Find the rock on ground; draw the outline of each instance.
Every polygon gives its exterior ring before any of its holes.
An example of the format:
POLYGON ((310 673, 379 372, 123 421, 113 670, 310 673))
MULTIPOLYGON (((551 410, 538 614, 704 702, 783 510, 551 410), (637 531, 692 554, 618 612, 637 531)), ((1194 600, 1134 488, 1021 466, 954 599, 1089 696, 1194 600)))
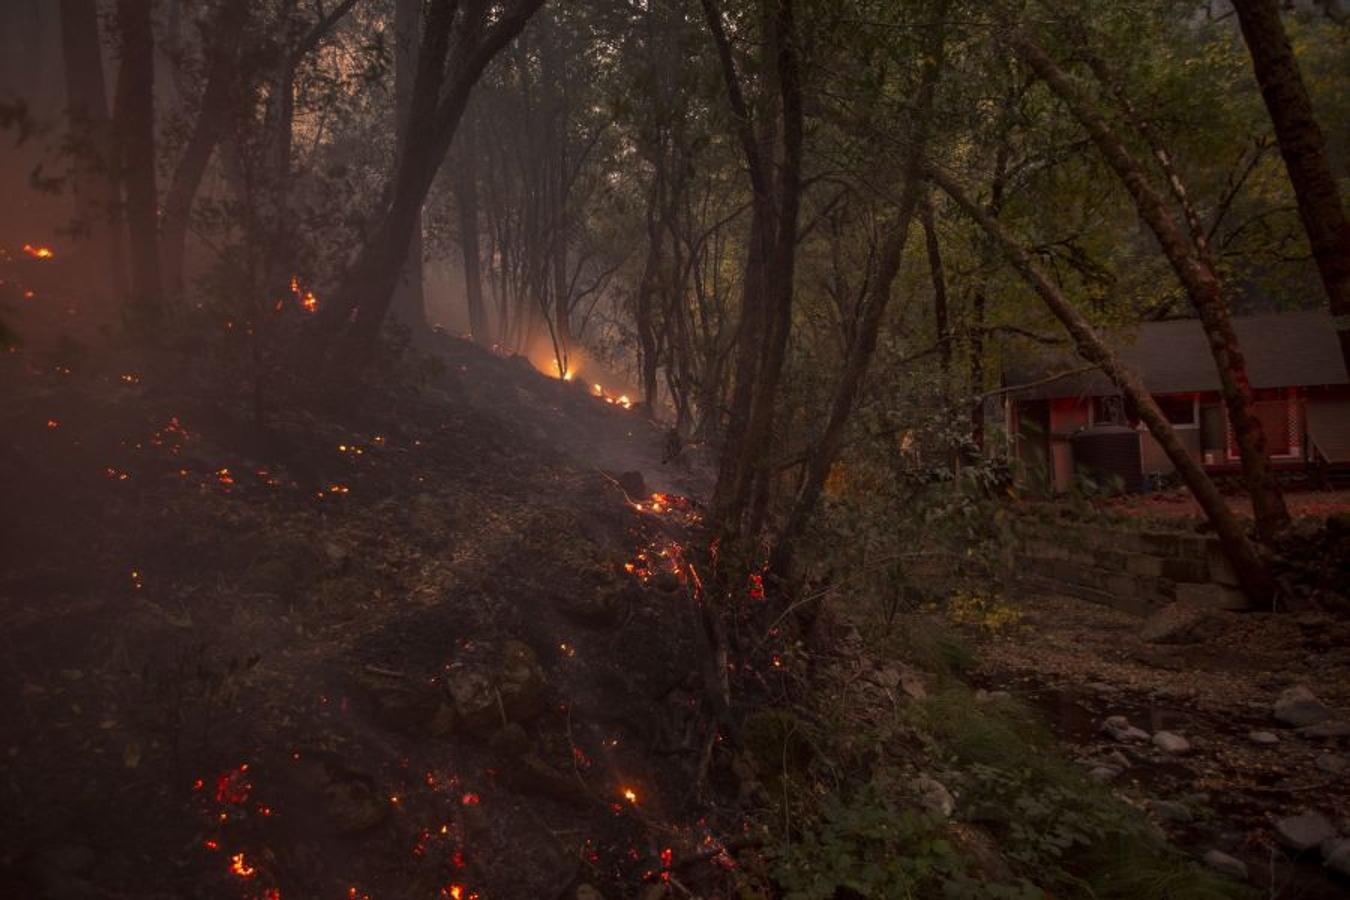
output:
POLYGON ((1101 730, 1114 740, 1123 742, 1134 741, 1147 741, 1151 738, 1147 732, 1131 724, 1125 716, 1113 716, 1106 719, 1103 724, 1101 730))
POLYGON ((1315 847, 1319 847, 1323 842, 1337 837, 1335 830, 1323 815, 1313 812, 1307 812, 1302 814, 1282 819, 1275 823, 1276 833, 1283 845, 1297 852, 1304 852, 1315 847))
POLYGON ((1149 809, 1161 819, 1173 822, 1191 822, 1194 817, 1192 810, 1184 804, 1176 801, 1162 800, 1149 800, 1149 809))
POLYGON ((1225 630, 1226 626, 1223 620, 1211 606, 1201 603, 1180 601, 1165 606, 1150 615, 1141 628, 1140 636, 1145 642, 1161 644, 1183 644, 1200 643, 1215 638, 1225 630))
POLYGON ((914 783, 919 803, 926 811, 944 818, 948 818, 955 812, 955 801, 946 787, 936 780, 927 776, 920 776, 914 783))
POLYGON ((1267 731, 1253 731, 1248 733, 1248 738, 1254 743, 1262 745, 1273 745, 1279 743, 1279 738, 1275 733, 1267 731))
POLYGON ((1321 754, 1315 761, 1317 768, 1332 775, 1343 775, 1350 771, 1350 757, 1340 754, 1329 754, 1321 754))
POLYGON ((1152 740, 1155 746, 1169 754, 1180 754, 1188 752, 1191 748, 1189 741, 1183 737, 1171 732, 1162 731, 1155 734, 1152 740))
POLYGON ((1293 727, 1300 728, 1318 724, 1330 718, 1332 713, 1305 685, 1297 685, 1282 692, 1272 707, 1272 714, 1277 721, 1293 727))
POLYGON ((1323 842, 1322 850, 1325 866, 1343 876, 1350 877, 1350 838, 1341 838, 1323 842))
POLYGON ((1239 880, 1246 880, 1248 873, 1246 863, 1218 850, 1211 850, 1204 854, 1203 859, 1204 863, 1216 871, 1239 880))
POLYGON ((1297 731, 1300 736, 1311 738, 1342 738, 1350 736, 1350 721, 1331 719, 1316 724, 1298 728, 1297 731))

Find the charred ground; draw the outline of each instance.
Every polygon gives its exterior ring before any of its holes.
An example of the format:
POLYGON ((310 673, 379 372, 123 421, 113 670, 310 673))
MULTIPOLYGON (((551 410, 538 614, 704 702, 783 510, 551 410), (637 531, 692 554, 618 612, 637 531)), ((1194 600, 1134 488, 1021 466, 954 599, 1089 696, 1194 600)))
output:
POLYGON ((662 433, 639 416, 456 339, 441 337, 437 353, 445 368, 426 389, 387 389, 342 419, 280 412, 260 436, 242 409, 204 402, 184 384, 142 373, 117 358, 29 349, 3 355, 3 493, 7 507, 0 593, 4 597, 6 753, 3 879, 10 896, 364 896, 556 896, 576 881, 638 885, 694 853, 708 859, 738 823, 718 820, 693 792, 705 736, 695 733, 694 609, 682 580, 639 557, 696 527, 697 513, 625 495, 616 478, 624 469, 645 469, 650 491, 695 492, 699 473, 661 465, 662 433))

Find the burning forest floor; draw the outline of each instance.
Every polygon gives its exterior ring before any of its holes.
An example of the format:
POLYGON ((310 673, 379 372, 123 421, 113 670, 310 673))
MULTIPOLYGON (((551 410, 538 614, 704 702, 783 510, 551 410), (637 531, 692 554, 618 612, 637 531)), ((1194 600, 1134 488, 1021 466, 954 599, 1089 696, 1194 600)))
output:
POLYGON ((636 414, 458 340, 439 338, 449 370, 430 390, 389 392, 344 421, 279 412, 262 440, 232 406, 109 357, 36 347, 0 355, 0 491, 6 511, 0 543, 0 611, 4 644, 0 881, 5 896, 67 898, 556 897, 583 881, 631 893, 643 884, 727 861, 719 842, 736 837, 742 823, 716 817, 693 790, 704 742, 694 710, 696 613, 672 552, 698 522, 695 506, 677 497, 703 489, 697 465, 661 465, 662 432, 636 414), (648 473, 642 496, 626 496, 617 476, 630 468, 648 473))
MULTIPOLYGON (((1012 640, 983 639, 979 670, 930 614, 881 623, 866 599, 840 605, 834 633, 810 652, 771 626, 736 675, 765 689, 746 712, 734 749, 719 742, 703 703, 697 575, 683 552, 700 535, 699 499, 711 488, 696 448, 666 465, 663 430, 620 404, 459 340, 436 337, 441 374, 418 381, 405 369, 343 417, 274 410, 257 429, 246 397, 206 380, 141 370, 120 350, 81 354, 72 343, 37 341, 0 357, 0 634, 4 634, 0 886, 3 897, 416 900, 597 900, 602 897, 833 896, 836 884, 858 884, 858 894, 990 898, 1061 896, 1226 898, 1245 895, 1192 860, 1211 841, 1256 865, 1261 823, 1317 788, 1303 763, 1318 764, 1311 744, 1268 772, 1239 752, 1257 689, 1214 700, 1198 686, 1196 718, 1147 720, 1176 674, 1115 667, 1108 647, 1124 630, 1053 608, 1044 622, 1030 611, 1012 640), (1114 687, 1094 694, 1084 715, 1123 714, 1185 730, 1197 749, 1178 761, 1130 746, 1123 785, 1094 784, 1062 750, 1111 754, 1048 700, 1095 678, 1114 687), (1144 798, 1193 801, 1191 786, 1225 765, 1236 804, 1211 803, 1230 832, 1162 824, 1191 854, 1172 853, 1131 803, 1160 818, 1144 798), (1094 854, 1121 833, 1148 858, 1094 854), (1026 699, 988 702, 968 681, 1026 699), (1056 731, 1052 742, 1028 716, 1040 707, 1056 731), (1245 778, 1280 803, 1252 805, 1245 778), (1165 889, 1137 888, 1140 871, 1165 889), (1065 646, 1095 649, 1084 663, 1065 646), (770 846, 779 822, 790 839, 770 846)), ((1291 642, 1279 659, 1333 704, 1350 708, 1333 675, 1291 642)), ((1199 660, 1196 684, 1248 684, 1199 660)), ((1289 897, 1316 898, 1326 882, 1306 877, 1289 897)), ((1327 791, 1328 813, 1344 816, 1344 795, 1327 791)))

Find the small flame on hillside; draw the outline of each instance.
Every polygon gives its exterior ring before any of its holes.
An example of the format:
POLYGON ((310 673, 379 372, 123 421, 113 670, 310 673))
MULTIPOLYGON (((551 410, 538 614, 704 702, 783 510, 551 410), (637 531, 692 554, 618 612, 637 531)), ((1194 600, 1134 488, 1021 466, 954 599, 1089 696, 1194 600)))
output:
POLYGON ((303 288, 297 276, 293 275, 290 282, 290 290, 300 307, 311 314, 317 312, 319 305, 319 300, 314 292, 303 288))
POLYGON ((52 248, 42 245, 23 244, 22 252, 31 258, 41 260, 49 260, 54 258, 55 254, 52 248))

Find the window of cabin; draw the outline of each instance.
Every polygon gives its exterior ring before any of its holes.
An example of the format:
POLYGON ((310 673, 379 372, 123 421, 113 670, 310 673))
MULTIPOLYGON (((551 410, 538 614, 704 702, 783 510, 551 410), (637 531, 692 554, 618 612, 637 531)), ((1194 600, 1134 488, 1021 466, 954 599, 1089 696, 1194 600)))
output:
POLYGON ((1119 395, 1091 397, 1091 424, 1119 424, 1137 428, 1138 422, 1138 415, 1133 403, 1123 396, 1119 395))
POLYGON ((1153 398, 1168 421, 1175 427, 1198 427, 1197 397, 1190 395, 1158 395, 1153 398))

